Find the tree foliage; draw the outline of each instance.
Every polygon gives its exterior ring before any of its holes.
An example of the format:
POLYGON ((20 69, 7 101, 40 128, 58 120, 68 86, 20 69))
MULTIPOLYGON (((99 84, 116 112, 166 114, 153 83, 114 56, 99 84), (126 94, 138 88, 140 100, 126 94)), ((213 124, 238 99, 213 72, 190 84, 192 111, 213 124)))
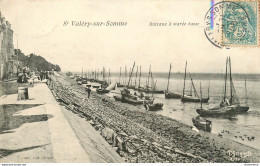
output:
MULTIPOLYGON (((18 60, 22 62, 24 65, 29 67, 30 68, 34 68, 38 70, 36 71, 50 71, 54 70, 57 71, 61 71, 61 67, 60 69, 59 65, 55 65, 45 60, 46 59, 42 57, 31 53, 32 54, 27 55, 27 56, 23 54, 19 48, 18 50, 18 60)), ((15 49, 15 53, 17 56, 17 49, 15 49)))

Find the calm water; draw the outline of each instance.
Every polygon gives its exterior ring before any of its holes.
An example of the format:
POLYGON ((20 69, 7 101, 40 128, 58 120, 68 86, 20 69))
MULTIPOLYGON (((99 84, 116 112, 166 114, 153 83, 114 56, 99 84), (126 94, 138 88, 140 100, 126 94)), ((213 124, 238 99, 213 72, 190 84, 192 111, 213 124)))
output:
MULTIPOLYGON (((247 101, 250 108, 247 114, 237 115, 233 119, 215 118, 206 118, 212 121, 212 133, 215 134, 221 133, 226 138, 232 139, 243 144, 251 146, 255 148, 260 149, 260 79, 260 75, 256 74, 233 74, 233 80, 237 95, 241 103, 246 103, 245 90, 245 80, 246 78, 247 90, 247 101), (249 141, 247 137, 255 137, 254 140, 249 141), (222 130, 229 131, 222 133, 221 132, 222 130), (242 135, 242 138, 238 137, 242 135)), ((161 114, 180 121, 188 125, 192 125, 192 117, 196 117, 198 115, 196 112, 196 108, 200 107, 200 103, 183 103, 178 99, 165 99, 163 94, 155 94, 154 97, 156 102, 160 102, 164 104, 163 110, 155 112, 158 114, 161 114)), ((195 86, 199 94, 199 87, 200 81, 202 88, 202 96, 207 96, 209 83, 210 81, 210 99, 208 104, 203 104, 203 107, 210 107, 218 105, 222 99, 224 83, 222 74, 201 74, 197 73, 195 74, 191 74, 193 78, 195 86)), ((171 74, 170 85, 170 91, 178 92, 182 93, 183 85, 183 74, 179 73, 171 74)), ((160 89, 165 90, 167 85, 167 81, 168 73, 154 73, 154 77, 157 82, 157 88, 160 89)), ((186 84, 186 92, 189 93, 191 85, 188 74, 186 84)), ((119 81, 119 74, 113 73, 111 79, 113 81, 119 81)), ((143 77, 141 79, 141 85, 144 85, 147 79, 146 74, 143 74, 143 77)), ((135 84, 135 75, 134 75, 132 83, 135 84)), ((226 91, 229 92, 229 87, 226 91)))

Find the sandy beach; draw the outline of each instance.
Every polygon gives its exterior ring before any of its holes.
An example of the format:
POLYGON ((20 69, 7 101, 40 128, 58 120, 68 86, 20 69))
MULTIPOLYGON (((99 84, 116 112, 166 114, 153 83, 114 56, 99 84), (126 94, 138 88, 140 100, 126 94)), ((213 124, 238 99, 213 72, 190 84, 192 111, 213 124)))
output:
POLYGON ((213 162, 259 162, 259 158, 260 154, 258 150, 228 139, 222 138, 217 135, 202 131, 196 132, 192 130, 192 127, 170 118, 147 111, 141 106, 135 106, 119 102, 110 97, 104 95, 100 95, 92 91, 89 100, 87 96, 85 89, 82 85, 77 85, 76 81, 66 76, 61 75, 59 76, 54 76, 52 80, 52 84, 49 86, 57 100, 69 111, 71 111, 83 118, 89 120, 93 127, 100 132, 100 133, 121 157, 127 162, 213 162))

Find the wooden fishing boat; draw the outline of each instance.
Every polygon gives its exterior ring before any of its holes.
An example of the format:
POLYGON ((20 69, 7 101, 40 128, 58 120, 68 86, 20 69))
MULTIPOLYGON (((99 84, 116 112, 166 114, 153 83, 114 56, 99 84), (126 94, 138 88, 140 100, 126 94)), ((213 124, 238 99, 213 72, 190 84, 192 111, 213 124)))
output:
POLYGON ((77 81, 78 86, 79 85, 82 85, 82 81, 77 81))
POLYGON ((119 83, 118 82, 117 87, 124 87, 124 85, 119 83))
POLYGON ((82 79, 82 84, 88 84, 88 82, 85 78, 83 81, 82 79))
POLYGON ((193 125, 199 130, 208 131, 206 132, 211 132, 212 126, 212 122, 206 119, 200 117, 200 116, 196 116, 198 117, 192 118, 193 125))
POLYGON ((214 108, 208 109, 201 109, 203 108, 196 109, 196 111, 200 116, 205 117, 230 117, 235 115, 236 114, 236 110, 238 106, 232 105, 233 106, 229 106, 223 107, 219 106, 214 108))
POLYGON ((99 94, 103 94, 111 92, 110 91, 106 89, 96 89, 96 92, 99 94))
POLYGON ((236 111, 236 114, 240 114, 247 113, 249 109, 249 106, 247 105, 240 105, 242 104, 238 105, 238 107, 236 111))
POLYGON ((209 99, 208 97, 206 98, 199 99, 201 98, 197 97, 196 97, 185 95, 181 97, 181 101, 184 102, 195 102, 200 103, 198 102, 202 101, 202 103, 208 103, 209 99))
POLYGON ((165 91, 164 95, 165 93, 165 98, 168 99, 172 98, 177 99, 181 99, 182 98, 182 94, 180 93, 175 92, 165 91))
POLYGON ((214 116, 218 117, 223 116, 233 116, 237 114, 240 114, 245 113, 249 110, 249 106, 247 104, 245 105, 240 104, 240 103, 236 94, 236 93, 232 79, 231 70, 231 61, 229 56, 226 61, 226 71, 225 78, 224 95, 222 100, 219 106, 213 108, 207 109, 202 109, 202 106, 201 108, 196 110, 197 113, 202 116, 214 116), (229 63, 229 68, 230 74, 229 72, 230 90, 230 99, 227 98, 226 90, 227 84, 227 78, 228 72, 227 74, 228 69, 228 65, 229 63))
POLYGON ((100 88, 100 85, 92 85, 93 88, 100 88))
POLYGON ((191 83, 191 90, 190 95, 185 95, 185 88, 186 76, 187 62, 186 60, 185 70, 184 81, 183 94, 181 98, 181 101, 184 102, 198 102, 207 103, 209 100, 209 86, 208 89, 208 97, 206 98, 201 98, 198 94, 196 90, 195 85, 194 86, 193 80, 190 73, 189 72, 191 83), (192 92, 194 92, 194 96, 192 96, 192 92))
POLYGON ((117 95, 113 96, 116 101, 122 101, 122 97, 120 96, 115 96, 117 95))
POLYGON ((151 103, 152 104, 147 103, 144 105, 146 109, 150 111, 154 111, 161 110, 163 106, 163 103, 153 103, 155 104, 151 103))
POLYGON ((129 97, 122 97, 121 101, 125 103, 136 105, 139 105, 143 104, 143 100, 134 99, 129 97))
POLYGON ((162 90, 154 90, 154 91, 150 89, 146 89, 148 88, 144 89, 139 89, 138 91, 146 93, 151 93, 160 94, 164 94, 164 91, 162 90))
POLYGON ((169 73, 168 77, 167 90, 164 92, 166 100, 167 99, 173 98, 176 99, 181 99, 182 95, 181 93, 174 92, 170 92, 169 89, 169 83, 171 71, 171 63, 170 65, 169 73))

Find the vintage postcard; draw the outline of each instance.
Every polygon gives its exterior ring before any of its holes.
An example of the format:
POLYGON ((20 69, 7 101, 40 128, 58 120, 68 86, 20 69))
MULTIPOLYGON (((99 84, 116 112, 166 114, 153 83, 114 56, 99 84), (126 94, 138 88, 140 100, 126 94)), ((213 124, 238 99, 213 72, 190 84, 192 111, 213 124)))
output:
POLYGON ((17 164, 21 165, 43 163, 146 163, 238 163, 249 166, 257 166, 260 161, 260 34, 259 22, 260 4, 259 0, 129 0, 122 1, 118 0, 43 0, 0 0, 0 162, 4 165, 17 164))

